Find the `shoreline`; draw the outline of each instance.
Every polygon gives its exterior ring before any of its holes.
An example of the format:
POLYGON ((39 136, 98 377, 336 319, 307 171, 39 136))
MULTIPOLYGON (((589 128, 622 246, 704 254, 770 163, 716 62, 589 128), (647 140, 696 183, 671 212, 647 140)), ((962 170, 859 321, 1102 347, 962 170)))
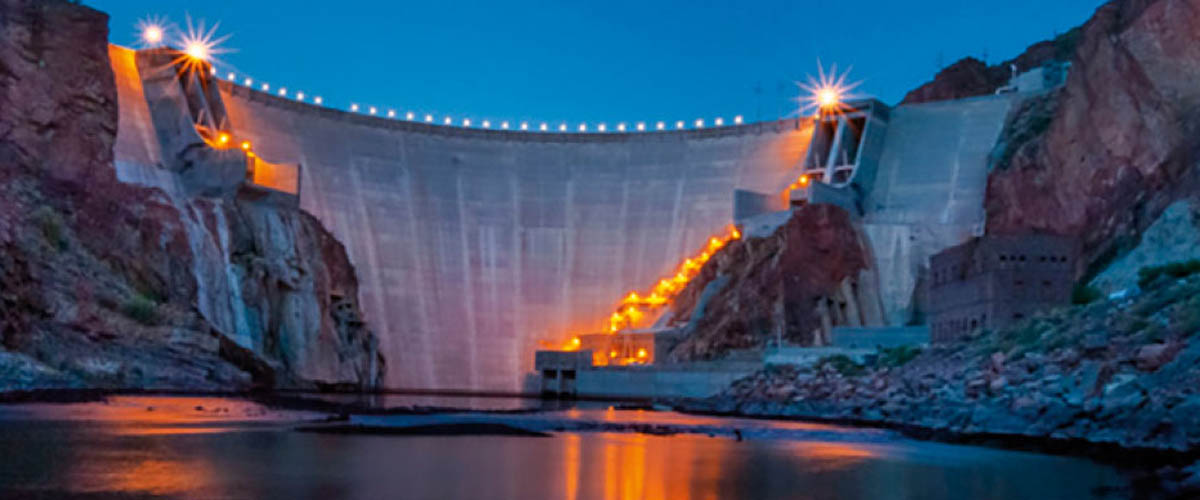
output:
POLYGON ((554 399, 531 395, 504 395, 483 393, 423 391, 400 391, 368 392, 291 390, 273 391, 206 391, 119 389, 41 389, 35 390, 0 392, 0 406, 27 404, 71 404, 101 402, 113 396, 221 397, 251 401, 276 409, 312 411, 338 416, 432 415, 450 413, 510 415, 540 413, 548 408, 481 409, 447 406, 375 406, 363 401, 342 402, 320 399, 331 396, 360 396, 364 398, 395 396, 518 399, 556 403, 568 408, 578 402, 613 402, 615 408, 654 411, 666 409, 680 413, 699 416, 822 424, 861 429, 889 430, 913 440, 965 445, 1062 456, 1084 457, 1128 468, 1142 469, 1150 466, 1182 466, 1200 460, 1200 450, 1177 450, 1148 447, 1132 447, 1110 442, 1101 442, 1078 438, 1062 438, 1001 432, 964 432, 903 422, 779 411, 743 411, 716 408, 722 403, 703 400, 656 400, 644 399, 619 401, 608 399, 554 399))
MULTIPOLYGON (((1083 459, 1113 467, 1125 474, 1133 491, 1165 493, 1169 499, 1190 491, 1184 485, 1193 480, 1190 470, 1200 459, 1200 450, 1174 450, 1126 446, 1075 438, 1062 438, 994 432, 966 432, 932 428, 910 423, 770 411, 723 410, 716 407, 722 402, 711 400, 640 400, 639 404, 613 404, 614 408, 677 412, 685 415, 827 425, 853 429, 887 431, 914 441, 955 445, 1083 459)), ((349 423, 351 416, 430 416, 443 414, 493 415, 498 418, 541 413, 555 408, 499 409, 495 410, 428 406, 372 406, 364 401, 340 402, 321 400, 320 396, 352 396, 377 397, 389 395, 516 398, 559 403, 566 409, 583 400, 560 400, 531 396, 482 396, 468 393, 436 394, 425 391, 414 393, 395 391, 369 393, 314 391, 183 391, 151 390, 50 389, 0 393, 0 406, 27 404, 70 404, 103 402, 110 397, 128 396, 195 397, 218 397, 250 401, 272 409, 306 411, 328 414, 327 420, 296 427, 291 431, 367 435, 461 435, 464 425, 431 426, 427 429, 401 430, 349 423)), ((501 422, 499 426, 475 423, 464 424, 468 434, 525 435, 580 432, 617 432, 668 435, 679 434, 668 427, 645 424, 537 429, 528 433, 509 428, 501 422)), ((741 434, 732 427, 731 434, 708 433, 709 437, 733 439, 741 434)))
POLYGON ((966 432, 934 428, 917 424, 856 418, 767 412, 748 412, 711 409, 695 402, 675 402, 669 405, 673 411, 690 415, 823 424, 860 429, 869 429, 893 431, 904 437, 919 441, 982 447, 997 449, 1068 457, 1085 458, 1126 469, 1151 471, 1163 467, 1182 467, 1200 460, 1200 450, 1175 450, 1146 447, 1129 447, 1114 443, 1099 442, 1076 438, 1060 438, 999 432, 966 432))

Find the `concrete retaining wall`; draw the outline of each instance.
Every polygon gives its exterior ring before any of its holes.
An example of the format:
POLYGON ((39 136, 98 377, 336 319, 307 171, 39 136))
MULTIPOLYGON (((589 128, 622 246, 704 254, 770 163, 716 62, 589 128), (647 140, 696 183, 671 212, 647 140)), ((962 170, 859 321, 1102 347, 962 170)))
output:
POLYGON ((576 381, 577 395, 593 397, 674 398, 703 398, 715 395, 729 387, 734 381, 750 375, 762 367, 761 363, 748 364, 742 363, 737 366, 718 369, 698 369, 686 366, 670 367, 644 367, 638 368, 581 370, 576 381))
POLYGON ((842 327, 834 328, 832 333, 833 347, 847 349, 867 349, 872 350, 880 347, 887 348, 902 346, 916 346, 930 343, 930 329, 926 326, 911 327, 860 328, 842 327))
POLYGON ((983 202, 986 189, 988 157, 997 141, 1009 112, 1026 95, 1010 94, 898 107, 892 110, 874 187, 864 202, 864 229, 871 242, 881 278, 881 291, 887 323, 903 326, 920 313, 918 290, 930 256, 982 232, 985 218, 983 202))

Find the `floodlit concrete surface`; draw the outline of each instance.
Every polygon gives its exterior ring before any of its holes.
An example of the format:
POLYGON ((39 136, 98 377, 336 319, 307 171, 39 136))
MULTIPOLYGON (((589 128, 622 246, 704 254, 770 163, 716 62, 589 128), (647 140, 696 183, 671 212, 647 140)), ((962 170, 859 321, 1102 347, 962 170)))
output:
POLYGON ((1010 109, 1026 95, 1007 94, 952 101, 896 107, 892 110, 874 187, 865 204, 864 229, 870 239, 881 279, 880 290, 888 325, 905 325, 911 318, 918 299, 918 279, 930 256, 982 232, 985 219, 983 202, 986 190, 988 158, 998 139, 1010 109))
MULTIPOLYGON (((779 194, 797 178, 812 133, 811 120, 789 120, 698 130, 634 133, 569 134, 470 129, 398 121, 322 108, 222 83, 221 97, 237 141, 248 140, 266 163, 299 166, 298 180, 276 171, 279 186, 299 186, 301 207, 318 217, 345 246, 360 278, 359 300, 389 362, 387 387, 510 391, 536 389, 525 385, 536 350, 559 345, 571 337, 603 330, 616 303, 631 290, 645 291, 732 222, 735 189, 779 194)), ((873 184, 864 198, 862 222, 876 257, 886 324, 901 326, 913 318, 920 276, 931 255, 982 231, 987 160, 1011 107, 1023 97, 1017 94, 893 108, 873 184)), ((178 179, 163 169, 164 160, 131 50, 111 49, 121 103, 116 162, 120 179, 179 193, 178 179)), ((658 375, 641 381, 667 392, 680 380, 709 389, 705 373, 693 375, 658 375)), ((751 233, 766 233, 784 219, 771 218, 751 233)))
POLYGON ((345 245, 359 273, 361 303, 389 361, 388 386, 445 389, 519 390, 524 375, 533 369, 533 354, 542 339, 565 340, 573 334, 601 331, 618 300, 631 289, 645 289, 732 222, 732 199, 735 188, 778 193, 794 179, 808 141, 807 121, 786 121, 698 131, 628 134, 554 134, 473 130, 394 121, 318 108, 226 85, 222 96, 237 136, 251 141, 266 161, 301 164, 301 207, 316 215, 345 245))
POLYGON ((109 53, 117 85, 119 113, 118 120, 118 136, 114 148, 115 165, 119 179, 124 182, 159 187, 172 194, 176 193, 174 177, 171 173, 161 168, 161 150, 143 90, 143 86, 135 59, 136 51, 110 44, 109 53))

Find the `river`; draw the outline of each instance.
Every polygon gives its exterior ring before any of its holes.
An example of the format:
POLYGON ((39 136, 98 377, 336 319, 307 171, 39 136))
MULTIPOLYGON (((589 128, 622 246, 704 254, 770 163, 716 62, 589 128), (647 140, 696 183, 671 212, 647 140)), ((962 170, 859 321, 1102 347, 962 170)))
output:
POLYGON ((101 403, 0 405, 0 498, 136 499, 151 498, 244 499, 642 499, 1046 499, 1109 498, 1127 484, 1117 469, 1084 459, 917 441, 886 431, 801 423, 707 417, 643 410, 621 410, 598 404, 528 411, 538 405, 517 400, 439 398, 433 406, 471 406, 488 409, 527 409, 518 413, 361 416, 350 419, 354 425, 387 426, 490 422, 548 433, 549 437, 486 435, 379 436, 296 431, 328 417, 320 413, 271 409, 249 401, 221 398, 120 396, 101 403))

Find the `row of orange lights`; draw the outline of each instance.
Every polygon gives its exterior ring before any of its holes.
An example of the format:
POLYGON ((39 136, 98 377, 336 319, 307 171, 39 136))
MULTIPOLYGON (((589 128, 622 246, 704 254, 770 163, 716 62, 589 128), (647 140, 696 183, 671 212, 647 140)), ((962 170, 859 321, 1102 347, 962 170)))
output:
POLYGON ((809 175, 804 174, 786 188, 783 193, 783 196, 785 200, 789 198, 792 191, 809 187, 812 181, 809 175))
MULTIPOLYGON (((220 149, 230 148, 233 141, 232 135, 227 132, 220 132, 217 137, 216 146, 220 149)), ((248 157, 254 158, 256 156, 252 149, 252 142, 244 140, 239 144, 239 148, 246 153, 248 157)))
POLYGON ((609 317, 609 332, 614 333, 634 327, 647 316, 643 309, 648 308, 652 309, 664 306, 686 287, 712 257, 718 251, 730 242, 741 238, 741 232, 734 226, 730 226, 724 236, 712 236, 705 247, 693 257, 684 259, 678 266, 674 275, 662 279, 649 291, 642 294, 632 291, 622 300, 617 310, 609 317))
MULTIPOLYGON (((642 294, 632 291, 622 299, 615 312, 609 317, 607 333, 614 334, 624 330, 636 327, 647 315, 645 309, 656 309, 666 305, 678 295, 716 253, 730 242, 741 239, 742 235, 736 226, 730 225, 725 235, 711 237, 704 248, 694 256, 681 262, 672 276, 662 279, 648 292, 642 294)), ((566 351, 575 351, 580 349, 582 344, 580 337, 574 336, 561 347, 566 351)))
POLYGON ((648 352, 643 347, 637 350, 636 357, 627 357, 623 359, 618 359, 619 353, 615 350, 611 350, 609 353, 610 363, 616 362, 620 364, 630 365, 631 364, 645 364, 648 360, 648 352))

